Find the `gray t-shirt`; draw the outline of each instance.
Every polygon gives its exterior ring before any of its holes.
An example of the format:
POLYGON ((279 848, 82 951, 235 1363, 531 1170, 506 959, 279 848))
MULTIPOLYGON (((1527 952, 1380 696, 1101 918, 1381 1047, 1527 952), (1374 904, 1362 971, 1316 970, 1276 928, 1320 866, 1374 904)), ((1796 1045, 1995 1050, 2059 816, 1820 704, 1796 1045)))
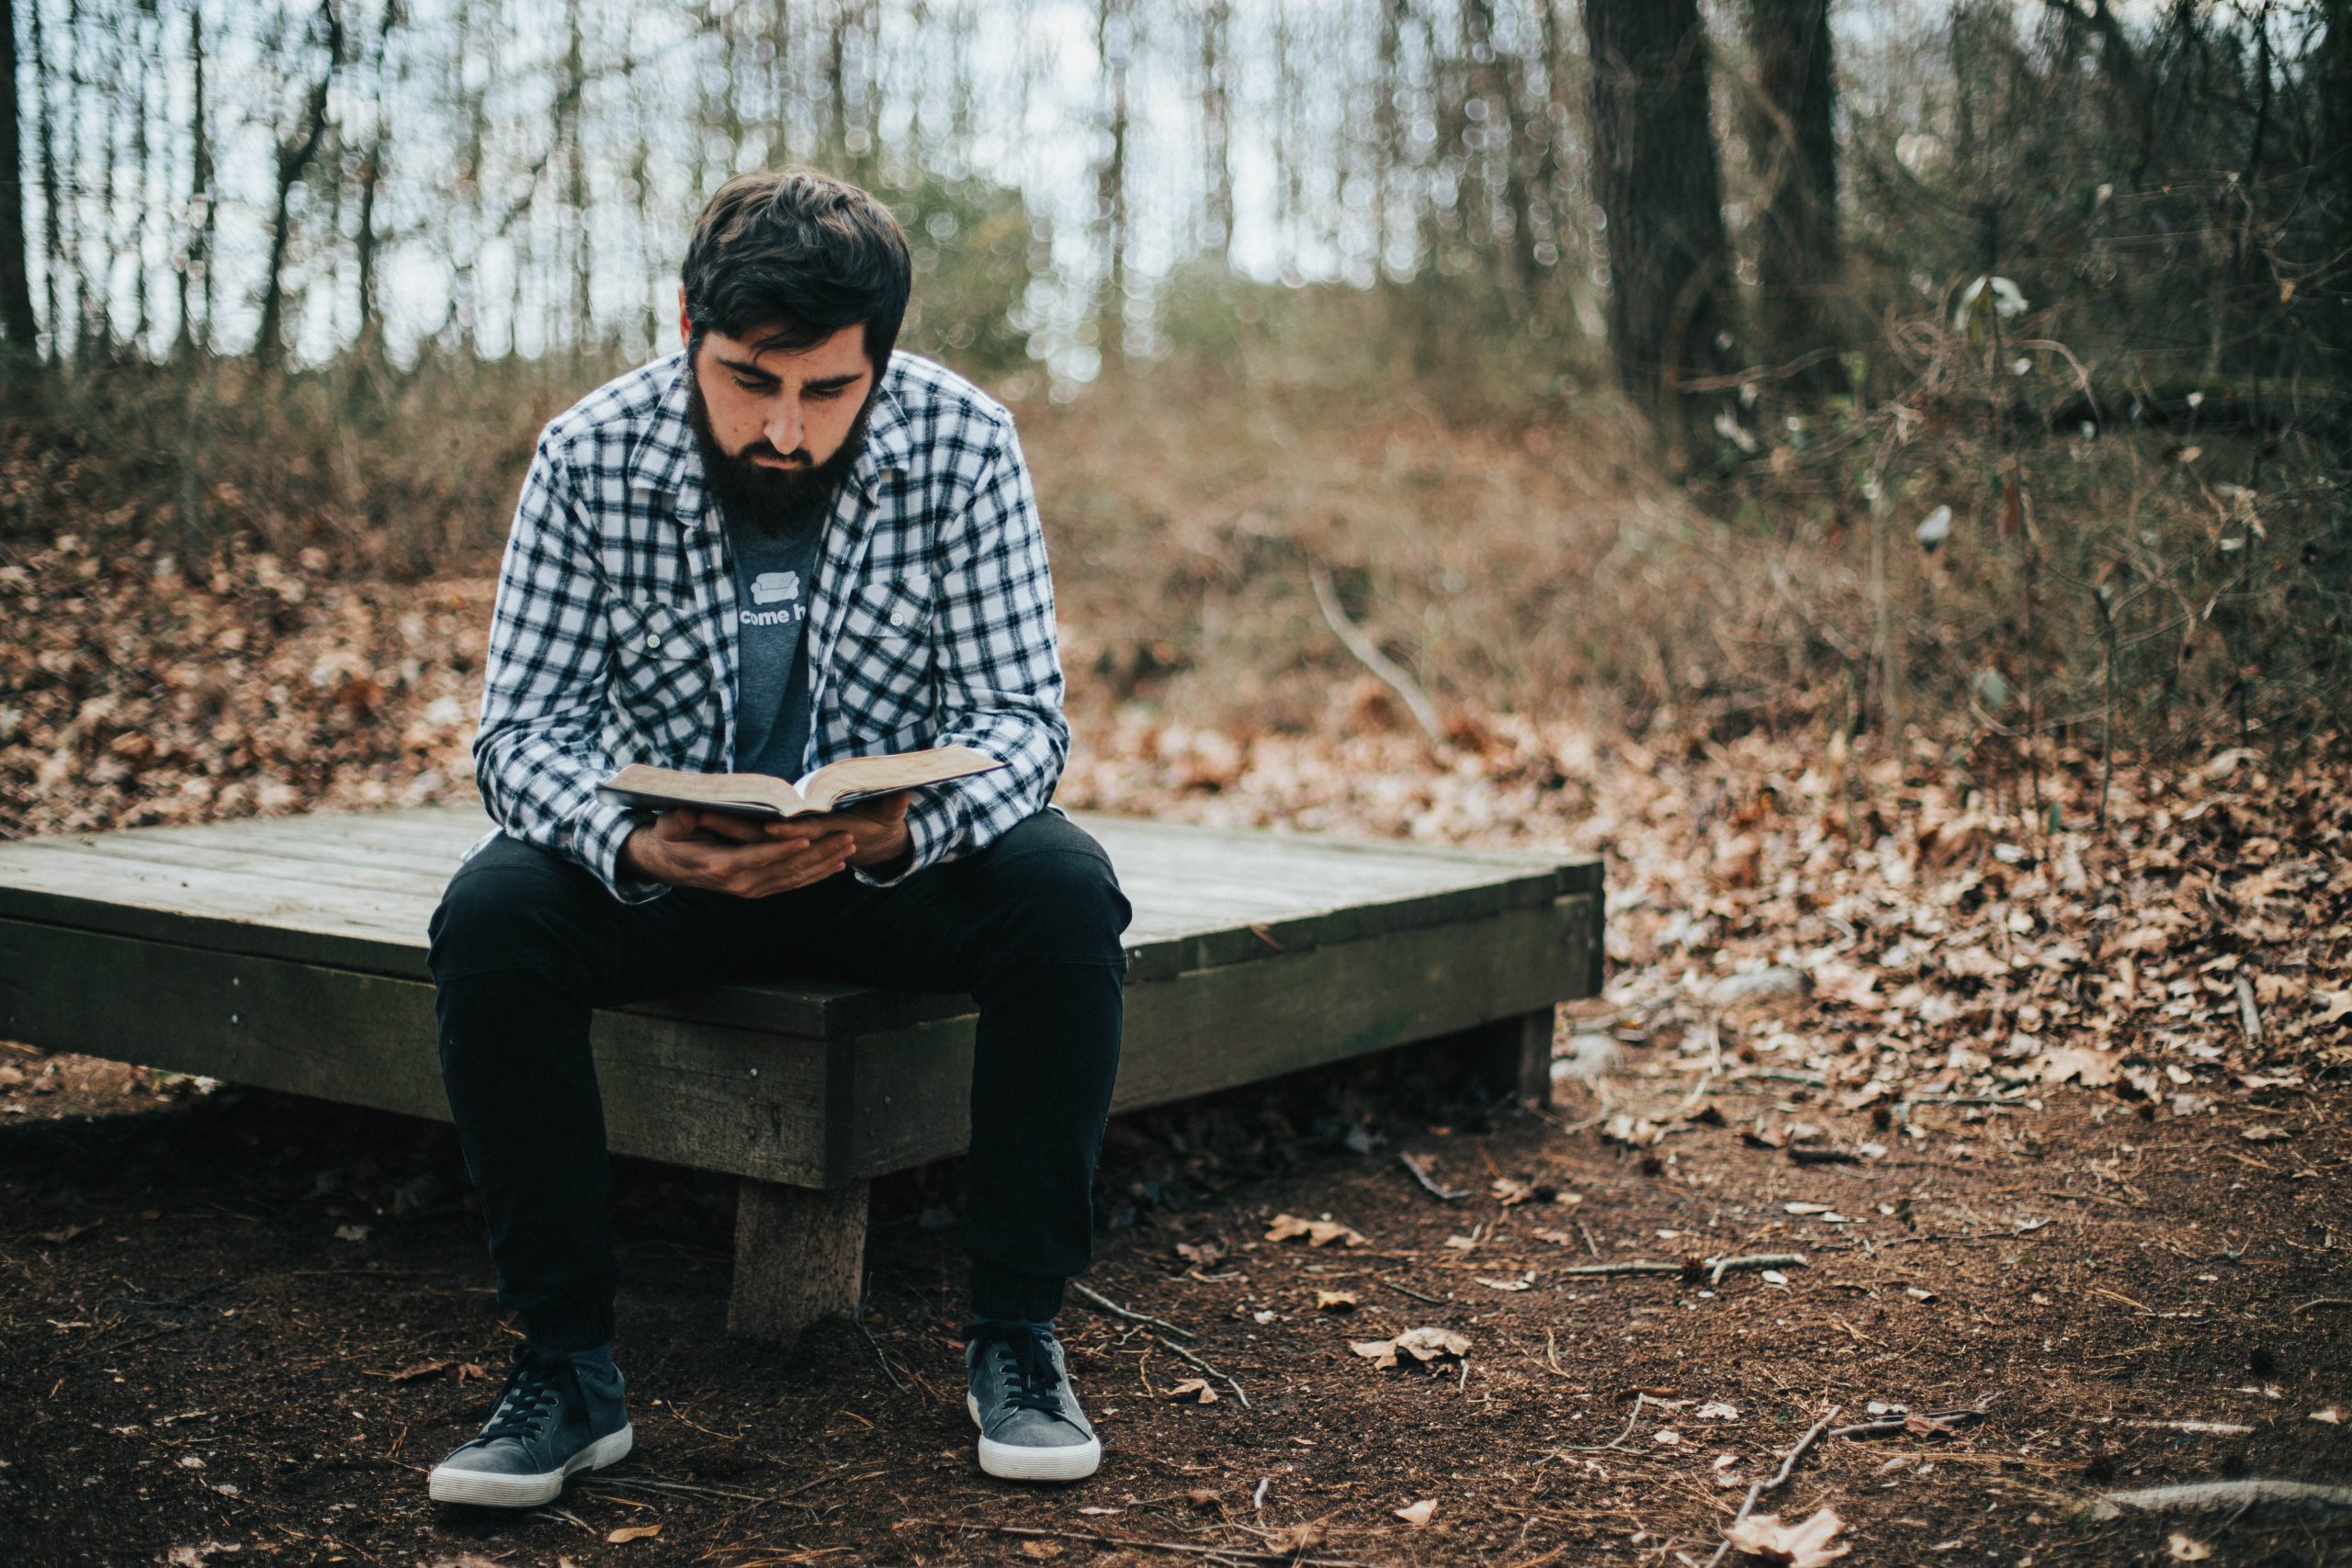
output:
POLYGON ((734 769, 797 780, 809 729, 809 686, 805 638, 807 612, 821 526, 786 535, 730 525, 738 608, 737 739, 734 769))

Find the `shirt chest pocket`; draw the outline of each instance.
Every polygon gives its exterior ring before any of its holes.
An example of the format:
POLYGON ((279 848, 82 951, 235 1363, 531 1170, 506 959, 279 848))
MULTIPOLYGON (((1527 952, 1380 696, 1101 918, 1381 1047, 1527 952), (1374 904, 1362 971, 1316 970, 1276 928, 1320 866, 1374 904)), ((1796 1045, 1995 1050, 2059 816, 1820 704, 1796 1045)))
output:
POLYGON ((684 615, 677 607, 657 601, 620 600, 608 605, 605 614, 611 638, 610 679, 616 697, 641 716, 657 716, 696 705, 706 681, 705 648, 684 615))
POLYGON ((845 604, 832 660, 842 714, 855 732, 867 733, 901 727, 926 715, 935 705, 933 676, 934 620, 930 577, 921 575, 865 582, 851 592, 845 604))

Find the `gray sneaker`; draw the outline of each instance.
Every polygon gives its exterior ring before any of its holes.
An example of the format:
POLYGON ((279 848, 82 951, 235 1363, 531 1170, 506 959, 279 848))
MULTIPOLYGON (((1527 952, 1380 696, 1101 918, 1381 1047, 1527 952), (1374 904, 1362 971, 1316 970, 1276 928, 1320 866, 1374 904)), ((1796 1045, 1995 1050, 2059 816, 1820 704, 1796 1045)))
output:
POLYGON ((517 1348, 514 1366, 492 1417, 476 1437, 453 1451, 429 1473, 429 1495, 434 1501, 498 1507, 535 1507, 555 1500, 572 1472, 606 1467, 629 1454, 634 1443, 623 1400, 625 1382, 616 1370, 609 1379, 582 1373, 569 1358, 549 1355, 526 1343, 517 1348))
POLYGON ((983 1325, 966 1348, 969 1382, 967 1407, 979 1431, 978 1455, 983 1472, 999 1478, 1026 1481, 1073 1481, 1092 1474, 1100 1464, 1101 1444, 1080 1408, 1069 1380, 1064 1350, 1053 1335, 1020 1325, 983 1325))

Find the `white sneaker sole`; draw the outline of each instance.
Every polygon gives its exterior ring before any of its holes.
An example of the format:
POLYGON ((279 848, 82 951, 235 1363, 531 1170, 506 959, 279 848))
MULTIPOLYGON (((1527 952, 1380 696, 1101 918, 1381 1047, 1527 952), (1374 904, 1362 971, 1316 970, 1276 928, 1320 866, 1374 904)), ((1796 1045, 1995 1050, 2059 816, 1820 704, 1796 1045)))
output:
POLYGON ((433 1501, 495 1507, 518 1508, 539 1506, 557 1499, 571 1473, 607 1467, 628 1455, 633 1448, 633 1426, 626 1427, 581 1449, 559 1470, 538 1474, 499 1473, 438 1466, 429 1473, 429 1495, 433 1501))
MULTIPOLYGON (((983 1434, 978 1440, 978 1460, 983 1472, 996 1478, 1019 1481, 1067 1482, 1085 1478, 1098 1470, 1102 1452, 1099 1438, 1090 1438, 1081 1444, 1050 1447, 1023 1446, 996 1442, 983 1434)), ((977 1427, 981 1425, 979 1408, 976 1397, 967 1394, 967 1410, 977 1427)))

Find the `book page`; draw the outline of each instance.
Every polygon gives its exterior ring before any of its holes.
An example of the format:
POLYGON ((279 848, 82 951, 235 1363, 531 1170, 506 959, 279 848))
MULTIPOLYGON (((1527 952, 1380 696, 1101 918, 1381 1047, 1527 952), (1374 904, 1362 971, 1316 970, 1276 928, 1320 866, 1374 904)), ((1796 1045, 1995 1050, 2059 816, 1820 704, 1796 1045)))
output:
POLYGON ((790 782, 760 773, 699 773, 632 763, 619 770, 600 786, 631 805, 655 807, 706 807, 763 817, 782 818, 814 810, 790 782))
POLYGON ((1004 763, 970 747, 950 746, 893 755, 843 759, 819 768, 799 782, 798 792, 813 810, 825 811, 853 798, 922 786, 1001 768, 1004 763))

